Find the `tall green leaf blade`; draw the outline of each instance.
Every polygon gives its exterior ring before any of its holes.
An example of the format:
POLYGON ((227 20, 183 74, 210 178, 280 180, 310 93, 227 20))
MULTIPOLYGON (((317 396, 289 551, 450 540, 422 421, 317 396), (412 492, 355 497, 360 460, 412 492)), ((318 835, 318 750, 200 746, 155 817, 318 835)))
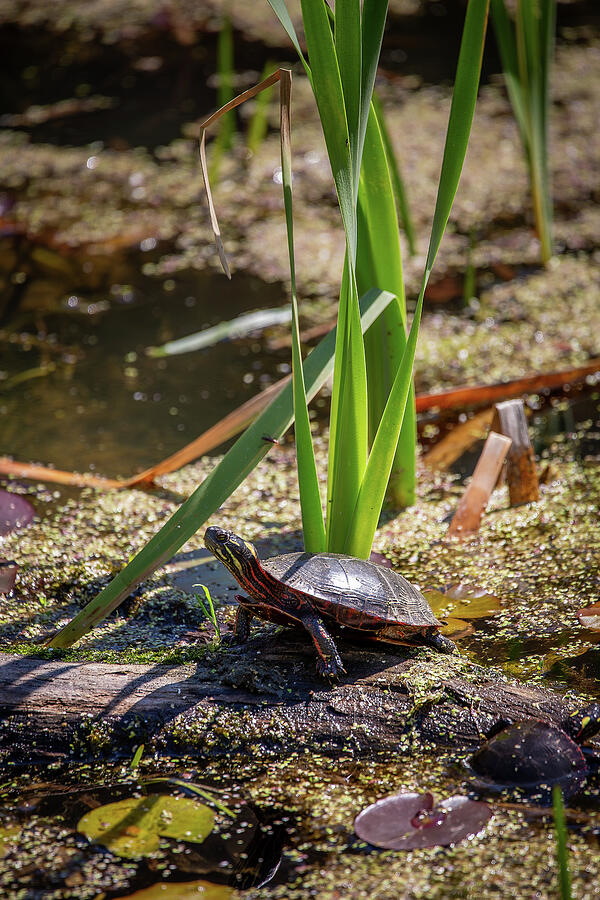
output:
POLYGON ((522 138, 524 144, 529 145, 529 130, 526 103, 520 78, 515 29, 507 10, 505 0, 491 0, 492 19, 508 94, 522 138))
POLYGON ((362 18, 362 65, 361 88, 361 111, 359 151, 362 159, 362 146, 364 142, 380 55, 383 36, 388 7, 388 0, 364 0, 362 18))
POLYGON ((416 237, 414 224, 406 192, 404 181, 386 124, 382 106, 377 94, 373 94, 373 105, 384 147, 400 220, 406 236, 410 256, 414 256, 416 252, 416 237))
POLYGON ((422 303, 420 298, 400 365, 388 398, 371 451, 355 509, 351 518, 344 547, 344 552, 366 559, 369 555, 383 504, 386 489, 406 408, 412 378, 412 374, 422 303))
POLYGON ((343 279, 338 321, 339 340, 336 351, 329 446, 327 512, 327 549, 333 552, 342 552, 348 519, 354 508, 365 469, 368 449, 367 387, 364 346, 359 322, 355 280, 353 271, 347 266, 348 277, 343 279))
POLYGON ((351 258, 353 265, 356 251, 355 196, 349 134, 341 77, 333 39, 325 6, 322 0, 302 0, 302 12, 313 87, 338 197, 339 204, 351 258))
POLYGON ((301 351, 298 306, 296 284, 293 227, 292 177, 291 164, 291 72, 282 69, 280 83, 281 100, 280 104, 281 116, 280 128, 281 143, 282 176, 291 283, 292 321, 292 367, 293 401, 298 475, 305 550, 309 552, 323 552, 326 548, 325 531, 306 395, 301 351))
POLYGON ((360 0, 346 0, 337 4, 334 21, 335 50, 338 62, 348 126, 349 146, 352 165, 353 191, 356 198, 360 168, 360 143, 362 60, 362 44, 360 0))
POLYGON ((427 281, 444 232, 458 184, 467 147, 475 107, 486 28, 489 0, 470 0, 465 21, 448 125, 442 166, 427 258, 418 301, 405 349, 371 451, 347 537, 345 551, 364 558, 369 554, 382 506, 409 394, 417 339, 427 281))
MULTIPOLYGON (((340 295, 329 449, 327 515, 327 545, 330 550, 339 549, 347 516, 354 507, 367 459, 367 406, 364 349, 359 322, 358 299, 354 269, 356 254, 356 183, 351 152, 351 139, 339 62, 329 22, 328 6, 321 0, 302 0, 303 19, 313 86, 338 196, 347 245, 347 277, 340 295)), ((349 0, 338 7, 335 27, 346 56, 357 41, 356 0, 349 0)), ((352 118, 352 145, 356 146, 356 102, 360 87, 360 78, 352 74, 345 58, 343 71, 347 78, 352 118)))
MULTIPOLYGON (((389 305, 381 319, 365 336, 368 384, 369 437, 373 442, 392 384, 406 345, 406 318, 402 259, 395 206, 387 155, 377 115, 373 106, 368 123, 364 148, 363 166, 359 188, 358 222, 357 283, 361 294, 369 287, 377 285, 395 294, 397 299, 389 305)), ((416 413, 414 407, 414 392, 411 387, 409 414, 405 416, 390 479, 390 498, 397 506, 407 506, 414 503, 416 485, 416 413)))
POLYGON ((306 61, 302 52, 301 46, 288 10, 284 0, 268 0, 269 4, 289 37, 301 60, 306 70, 309 71, 306 61))
MULTIPOLYGON (((262 438, 266 434, 277 439, 283 436, 293 421, 292 387, 289 383, 238 440, 208 476, 157 533, 96 598, 54 636, 49 645, 56 648, 68 647, 99 623, 129 595, 131 591, 158 567, 170 559, 179 549, 229 497, 268 452, 270 444, 262 438)), ((311 400, 332 372, 336 330, 332 330, 306 358, 304 365, 307 399, 311 400)), ((369 328, 393 297, 387 292, 372 290, 361 301, 361 322, 363 330, 369 328)))

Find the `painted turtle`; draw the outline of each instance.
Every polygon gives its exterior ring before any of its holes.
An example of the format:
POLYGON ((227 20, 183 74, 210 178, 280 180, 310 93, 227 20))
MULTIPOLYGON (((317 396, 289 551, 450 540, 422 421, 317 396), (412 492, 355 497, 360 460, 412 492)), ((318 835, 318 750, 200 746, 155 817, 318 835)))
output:
POLYGON ((563 720, 559 726, 537 720, 530 720, 513 723, 500 722, 489 733, 488 739, 470 758, 469 767, 478 777, 478 784, 486 789, 499 790, 513 788, 526 793, 537 791, 548 793, 553 785, 559 784, 566 795, 576 793, 586 780, 589 771, 585 756, 580 745, 587 739, 600 731, 600 704, 595 703, 563 720))
POLYGON ((326 553, 290 553, 261 561, 254 546, 233 533, 217 527, 208 527, 204 538, 206 546, 229 570, 249 596, 236 596, 239 606, 236 619, 234 639, 245 641, 249 634, 249 626, 253 616, 286 625, 303 625, 311 636, 318 654, 317 667, 319 674, 333 678, 345 672, 335 644, 324 623, 324 618, 358 631, 369 632, 378 639, 391 642, 411 642, 416 639, 443 652, 455 652, 455 645, 438 631, 439 623, 422 594, 403 577, 389 569, 374 563, 342 554, 326 553))

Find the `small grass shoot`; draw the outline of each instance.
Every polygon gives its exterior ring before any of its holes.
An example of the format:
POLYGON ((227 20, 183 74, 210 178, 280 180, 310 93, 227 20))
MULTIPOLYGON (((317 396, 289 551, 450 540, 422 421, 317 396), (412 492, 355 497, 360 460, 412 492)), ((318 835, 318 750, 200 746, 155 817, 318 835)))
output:
POLYGON ((136 749, 133 757, 129 767, 132 770, 136 770, 138 767, 142 758, 144 750, 144 744, 140 744, 136 749))
POLYGON ((204 593, 206 602, 206 604, 198 593, 194 595, 197 602, 206 618, 210 620, 214 628, 215 634, 215 639, 216 643, 220 643, 221 637, 220 625, 216 613, 211 595, 207 587, 201 584, 194 584, 193 587, 200 587, 204 593))

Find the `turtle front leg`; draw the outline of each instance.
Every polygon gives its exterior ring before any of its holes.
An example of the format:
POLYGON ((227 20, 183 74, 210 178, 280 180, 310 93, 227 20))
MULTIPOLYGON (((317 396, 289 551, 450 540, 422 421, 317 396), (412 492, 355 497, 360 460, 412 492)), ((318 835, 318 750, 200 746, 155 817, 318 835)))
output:
POLYGON ((320 617, 315 613, 310 613, 303 616, 300 621, 311 636, 318 654, 316 667, 319 675, 334 679, 346 672, 334 642, 320 617))
POLYGON ((243 643, 249 638, 250 632, 250 626, 253 615, 251 611, 239 601, 247 600, 244 596, 236 595, 235 599, 240 604, 237 609, 234 630, 233 634, 227 635, 225 641, 227 643, 243 643))

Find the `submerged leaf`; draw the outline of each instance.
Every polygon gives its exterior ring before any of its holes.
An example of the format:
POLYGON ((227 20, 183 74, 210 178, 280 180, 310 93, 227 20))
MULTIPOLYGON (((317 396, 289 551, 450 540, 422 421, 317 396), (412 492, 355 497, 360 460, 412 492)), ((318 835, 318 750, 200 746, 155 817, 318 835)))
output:
POLYGON ((423 591, 436 616, 444 618, 450 616, 454 619, 471 620, 488 617, 493 615, 500 610, 501 606, 500 598, 487 592, 483 589, 473 585, 459 583, 450 587, 446 591, 434 590, 423 591))
POLYGON ((19 495, 5 490, 0 490, 0 536, 4 536, 29 524, 33 519, 35 515, 35 511, 31 503, 19 495))
POLYGON ((90 840, 100 843, 117 855, 132 858, 148 856, 158 849, 160 836, 200 844, 214 828, 214 813, 206 806, 189 799, 157 794, 141 798, 130 798, 96 808, 82 817, 77 826, 90 840))
POLYGON ((491 817, 491 808, 485 803, 460 796, 451 797, 434 806, 434 795, 403 792, 386 797, 365 808, 356 818, 354 823, 355 833, 363 840, 383 849, 404 850, 453 844, 480 831, 491 817))
POLYGON ((162 346, 145 348, 147 355, 154 357, 177 355, 208 348, 221 341, 234 339, 247 336, 252 332, 261 331, 270 326, 289 322, 291 318, 291 311, 287 308, 282 308, 257 310, 243 314, 230 321, 225 321, 197 333, 166 343, 162 346))

